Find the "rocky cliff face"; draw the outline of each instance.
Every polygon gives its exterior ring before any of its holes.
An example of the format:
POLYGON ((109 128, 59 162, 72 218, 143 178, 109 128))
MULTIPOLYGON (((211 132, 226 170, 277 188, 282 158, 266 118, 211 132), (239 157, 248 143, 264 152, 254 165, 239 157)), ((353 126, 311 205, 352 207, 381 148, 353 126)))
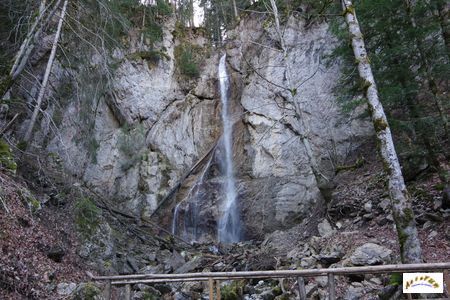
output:
MULTIPOLYGON (((177 70, 175 48, 179 42, 174 36, 175 26, 169 23, 164 30, 164 38, 159 47, 166 50, 167 57, 158 58, 157 63, 121 52, 114 53, 120 64, 113 74, 113 84, 102 101, 96 103, 95 120, 90 127, 79 128, 83 118, 79 102, 70 100, 65 108, 58 134, 46 146, 47 152, 58 153, 68 170, 82 179, 87 185, 114 200, 118 207, 132 212, 137 216, 159 218, 162 223, 170 228, 174 206, 181 201, 178 228, 196 226, 203 237, 215 235, 215 227, 220 211, 222 173, 220 168, 221 142, 220 98, 218 92, 217 67, 220 53, 214 53, 201 64, 201 75, 196 81, 183 78, 177 70), (91 146, 79 142, 80 138, 92 140, 91 146), (191 214, 196 210, 195 221, 191 214), (166 196, 175 191, 171 197, 166 196)), ((312 145, 314 156, 324 177, 332 179, 336 165, 343 164, 348 153, 357 147, 372 132, 367 122, 341 112, 333 92, 339 77, 339 64, 325 65, 324 57, 333 49, 333 38, 326 23, 305 27, 302 22, 292 17, 287 23, 284 35, 289 52, 286 58, 277 47, 277 38, 272 26, 259 17, 251 17, 243 20, 235 30, 228 33, 228 41, 225 48, 232 85, 231 95, 234 124, 234 156, 240 207, 248 238, 261 238, 267 233, 292 226, 307 219, 323 205, 324 200, 304 145, 302 131, 312 145), (287 75, 289 71, 292 86, 297 88, 293 98, 289 97, 287 75)), ((202 38, 197 38, 195 43, 205 46, 202 38)), ((90 63, 94 68, 97 60, 95 56, 90 63)))

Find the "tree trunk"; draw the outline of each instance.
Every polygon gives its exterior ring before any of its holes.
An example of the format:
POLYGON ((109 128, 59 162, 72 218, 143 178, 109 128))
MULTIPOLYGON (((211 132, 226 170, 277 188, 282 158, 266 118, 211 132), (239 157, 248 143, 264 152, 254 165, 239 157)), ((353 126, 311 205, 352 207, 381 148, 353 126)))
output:
POLYGON ((140 42, 139 46, 141 51, 143 50, 144 46, 144 39, 145 23, 146 9, 148 4, 147 1, 148 0, 144 0, 142 3, 144 6, 142 22, 141 31, 140 42))
POLYGON ((239 19, 238 15, 239 16, 236 3, 236 0, 232 0, 233 10, 235 19, 239 20, 237 19, 239 19))
POLYGON ((65 0, 61 13, 58 24, 57 30, 52 47, 52 48, 44 76, 38 96, 30 122, 24 138, 24 142, 28 142, 30 139, 34 125, 36 121, 37 116, 39 112, 45 91, 49 78, 55 57, 58 43, 61 32, 64 19, 68 3, 68 0, 65 0))
POLYGON ((10 89, 14 82, 18 77, 21 73, 25 67, 29 57, 33 50, 35 45, 35 42, 39 40, 41 34, 43 29, 53 16, 60 4, 61 0, 58 0, 52 10, 47 16, 44 21, 40 24, 44 16, 45 12, 48 8, 45 7, 46 1, 42 1, 39 10, 39 14, 31 27, 18 52, 15 57, 14 62, 6 82, 0 91, 0 96, 4 99, 9 98, 10 89))
POLYGON ((390 130, 385 113, 378 97, 378 92, 367 54, 363 38, 351 0, 342 0, 342 4, 346 20, 352 41, 352 45, 355 57, 358 63, 359 76, 363 79, 367 88, 366 95, 379 147, 388 178, 388 184, 392 207, 393 216, 396 226, 400 247, 401 258, 403 263, 417 263, 422 261, 421 256, 421 247, 410 199, 406 188, 390 130))
POLYGON ((443 0, 439 0, 438 3, 437 12, 442 33, 442 37, 444 41, 446 47, 447 55, 448 57, 450 54, 450 26, 448 17, 450 8, 450 3, 449 5, 448 1, 443 0))
POLYGON ((194 18, 195 18, 194 4, 193 0, 190 0, 189 4, 190 10, 190 27, 194 28, 195 26, 195 22, 194 18))

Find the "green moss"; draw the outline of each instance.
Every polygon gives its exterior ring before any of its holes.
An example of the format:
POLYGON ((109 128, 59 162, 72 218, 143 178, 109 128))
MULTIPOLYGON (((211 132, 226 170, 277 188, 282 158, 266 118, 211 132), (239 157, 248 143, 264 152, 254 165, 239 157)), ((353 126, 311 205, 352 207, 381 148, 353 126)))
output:
MULTIPOLYGON (((391 174, 391 168, 389 163, 384 159, 382 159, 383 167, 383 168, 385 172, 388 176, 391 174)), ((379 153, 380 151, 380 144, 378 140, 377 141, 377 149, 379 153)))
POLYGON ((27 205, 31 213, 33 214, 40 210, 41 208, 41 204, 39 200, 35 198, 33 194, 28 190, 24 188, 20 190, 19 189, 19 193, 23 202, 27 205))
POLYGON ((2 139, 0 139, 0 165, 2 168, 7 170, 15 174, 17 169, 17 165, 15 161, 11 150, 8 143, 7 143, 2 139))
POLYGON ((388 125, 386 121, 382 118, 378 118, 373 121, 375 130, 377 133, 382 131, 388 128, 388 125))
POLYGON ((403 262, 403 259, 404 247, 408 236, 407 235, 403 230, 401 226, 400 228, 397 224, 396 229, 397 227, 397 231, 399 242, 400 248, 400 252, 402 260, 403 262))
POLYGON ((82 285, 73 298, 73 300, 94 300, 98 298, 101 294, 101 291, 97 286, 90 282, 89 282, 82 285))
POLYGON ((439 191, 443 191, 446 185, 444 183, 440 183, 435 185, 435 189, 439 191))
POLYGON ((276 296, 278 296, 282 294, 283 293, 281 287, 277 285, 278 286, 276 286, 272 289, 272 293, 276 296))
POLYGON ((349 13, 353 15, 354 15, 354 13, 355 11, 353 6, 349 6, 345 8, 343 12, 343 15, 344 17, 349 13))
POLYGON ((414 220, 414 213, 412 209, 410 208, 405 208, 403 211, 404 217, 403 221, 405 226, 406 225, 410 223, 410 222, 414 220))
POLYGON ((90 198, 85 197, 78 200, 75 205, 75 221, 77 228, 77 230, 81 233, 83 237, 88 238, 92 236, 96 231, 98 227, 100 222, 99 220, 100 210, 90 198))
POLYGON ((11 76, 9 75, 7 75, 5 79, 3 79, 0 83, 0 98, 4 97, 3 96, 8 90, 11 86, 13 81, 11 76))
POLYGON ((400 286, 401 286, 403 281, 401 273, 394 273, 390 275, 389 281, 389 285, 400 286))
POLYGON ((337 166, 335 171, 337 175, 340 171, 354 170, 360 168, 364 165, 365 161, 364 157, 359 157, 355 163, 351 165, 347 165, 337 166))

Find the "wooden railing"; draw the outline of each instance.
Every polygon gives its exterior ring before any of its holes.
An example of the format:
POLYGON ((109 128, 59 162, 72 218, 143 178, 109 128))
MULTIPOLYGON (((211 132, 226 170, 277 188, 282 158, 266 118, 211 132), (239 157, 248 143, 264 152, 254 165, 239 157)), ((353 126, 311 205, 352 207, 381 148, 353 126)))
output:
POLYGON ((335 282, 334 277, 337 275, 364 274, 397 273, 433 271, 443 271, 447 289, 447 294, 449 297, 450 280, 448 271, 450 270, 450 261, 443 263, 405 264, 337 268, 294 270, 252 271, 230 272, 208 272, 196 273, 174 274, 141 274, 129 275, 107 276, 90 276, 93 281, 106 281, 105 296, 107 300, 111 299, 111 291, 112 286, 125 286, 125 300, 131 299, 131 285, 140 283, 142 284, 157 283, 199 281, 207 281, 209 284, 209 296, 210 300, 214 300, 214 282, 216 285, 216 298, 220 300, 220 280, 254 279, 281 278, 296 278, 299 292, 299 299, 306 299, 306 290, 304 281, 304 277, 323 276, 328 276, 328 296, 330 300, 336 299, 335 282))

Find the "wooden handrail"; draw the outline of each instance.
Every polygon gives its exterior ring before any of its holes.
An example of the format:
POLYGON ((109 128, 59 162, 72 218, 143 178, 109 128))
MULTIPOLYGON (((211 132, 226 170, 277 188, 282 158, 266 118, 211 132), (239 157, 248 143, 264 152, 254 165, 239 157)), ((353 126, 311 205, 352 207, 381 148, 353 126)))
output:
POLYGON ((121 286, 125 285, 125 299, 131 299, 131 285, 142 283, 180 282, 199 281, 208 281, 210 300, 213 300, 214 282, 216 285, 216 298, 220 300, 220 280, 254 279, 277 278, 282 278, 291 277, 296 278, 298 286, 300 299, 306 299, 306 292, 303 278, 315 276, 328 276, 328 296, 330 300, 336 300, 335 289, 335 275, 359 274, 370 274, 417 271, 428 271, 443 270, 446 275, 450 269, 450 262, 442 263, 403 264, 337 268, 296 270, 249 271, 231 272, 209 272, 174 274, 143 274, 108 276, 94 276, 88 272, 88 276, 93 280, 100 281, 107 281, 106 290, 106 299, 110 299, 112 285, 121 286))
POLYGON ((301 277, 324 276, 328 274, 340 275, 351 274, 367 274, 401 272, 436 270, 443 270, 450 269, 450 262, 446 262, 442 263, 405 264, 351 267, 295 270, 282 270, 260 271, 221 272, 206 272, 196 273, 174 274, 139 274, 129 275, 107 276, 91 276, 91 280, 124 280, 149 279, 160 280, 173 279, 196 278, 205 278, 222 279, 227 278, 231 279, 236 278, 264 278, 301 277))

